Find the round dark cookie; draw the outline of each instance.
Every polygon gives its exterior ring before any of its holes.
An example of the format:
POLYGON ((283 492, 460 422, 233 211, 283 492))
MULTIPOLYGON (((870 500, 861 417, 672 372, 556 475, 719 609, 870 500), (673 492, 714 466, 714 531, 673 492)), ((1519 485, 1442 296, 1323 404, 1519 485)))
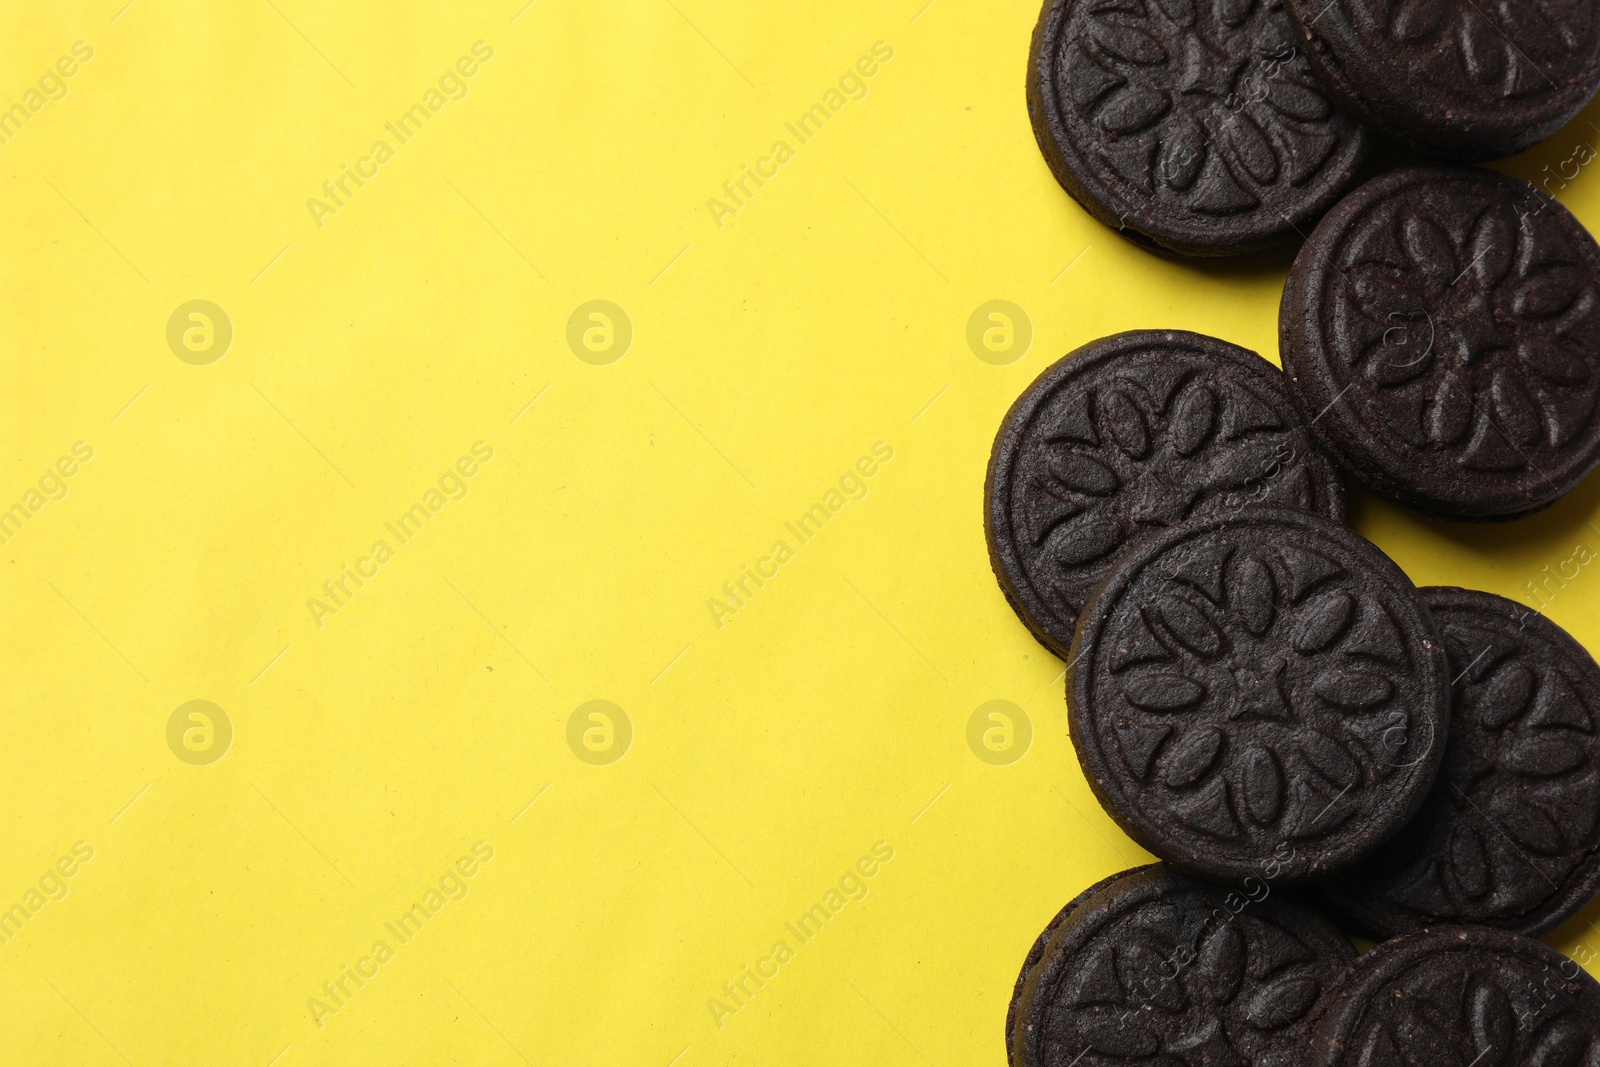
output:
POLYGON ((1240 514, 1197 519, 1149 536, 1123 555, 1081 613, 1066 675, 1070 733, 1088 782, 1114 821, 1147 850, 1197 876, 1223 881, 1300 882, 1354 863, 1404 826, 1425 799, 1443 758, 1449 691, 1446 661, 1431 621, 1410 579, 1376 547, 1346 528, 1300 511, 1258 509, 1240 514))
POLYGON ((1520 604, 1485 592, 1437 587, 1421 590, 1447 653, 1453 682, 1451 724, 1443 767, 1422 810, 1403 831, 1363 862, 1319 886, 1329 901, 1361 928, 1381 938, 1447 924, 1484 924, 1532 936, 1548 932, 1578 913, 1600 888, 1600 736, 1595 732, 1600 705, 1600 666, 1565 630, 1520 604))
POLYGON ((1353 948, 1326 919, 1258 882, 1253 894, 1193 880, 1160 863, 1132 871, 1080 897, 1027 970, 1009 1039, 1012 1067, 1103 1067, 1131 1063, 1299 1067, 1304 1022, 1323 991, 1341 981, 1356 956, 1353 948))
POLYGON ((1322 442, 1345 469, 1375 492, 1441 519, 1510 520, 1543 508, 1572 488, 1600 461, 1600 422, 1595 416, 1600 365, 1600 247, 1566 208, 1526 183, 1485 169, 1416 167, 1389 173, 1362 186, 1327 213, 1295 260, 1282 298, 1280 325, 1282 362, 1322 442))
POLYGON ((1323 997, 1308 1023, 1310 1061, 1324 1067, 1488 1067, 1587 1067, 1600 1061, 1600 985, 1574 961, 1533 938, 1482 927, 1454 927, 1388 940, 1361 956, 1347 978, 1323 997))
POLYGON ((1074 898, 1058 912, 1032 944, 1017 977, 1006 1017, 1006 1037, 1008 1063, 1011 1056, 1016 1013, 1021 999, 1028 974, 1042 957, 1052 934, 1064 923, 1078 906, 1106 887, 1128 876, 1147 870, 1151 865, 1118 871, 1098 881, 1074 898))
POLYGON ((1041 374, 1011 407, 995 439, 985 486, 985 529, 991 564, 1006 597, 1033 634, 1057 655, 1066 656, 1078 609, 1127 540, 1198 514, 1226 513, 1263 503, 1309 509, 1342 522, 1346 500, 1339 476, 1306 429, 1281 372, 1252 352, 1213 338, 1179 331, 1138 331, 1103 338, 1073 352, 1041 374))
POLYGON ((1229 254, 1264 248, 1320 214, 1350 182, 1366 150, 1366 133, 1325 99, 1300 49, 1281 0, 1046 0, 1032 38, 1027 85, 1028 112, 1042 152, 1061 185, 1097 219, 1142 243, 1193 256, 1229 254))
POLYGON ((1284 0, 1319 80, 1345 108, 1368 124, 1423 155, 1456 162, 1482 161, 1514 154, 1550 136, 1584 107, 1600 85, 1600 7, 1592 0, 1465 2, 1460 0, 1284 0))

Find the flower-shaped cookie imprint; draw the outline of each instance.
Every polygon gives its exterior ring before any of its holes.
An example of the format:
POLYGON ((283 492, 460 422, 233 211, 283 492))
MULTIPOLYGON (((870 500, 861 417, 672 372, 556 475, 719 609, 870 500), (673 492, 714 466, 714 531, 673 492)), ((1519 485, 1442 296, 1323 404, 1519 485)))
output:
POLYGON ((1529 961, 1501 959, 1488 964, 1463 953, 1455 958, 1432 956, 1396 976, 1369 995, 1365 1013, 1336 1067, 1414 1067, 1423 1063, 1431 1067, 1582 1067, 1595 1062, 1600 1049, 1592 1024, 1562 985, 1578 973, 1576 964, 1567 961, 1568 974, 1529 961))
POLYGON ((1121 596, 1099 642, 1093 726, 1103 750, 1119 754, 1129 783, 1125 800, 1154 820, 1175 819, 1193 846, 1237 844, 1268 852, 1275 844, 1326 838, 1393 791, 1381 784, 1404 772, 1432 726, 1416 719, 1408 674, 1413 658, 1410 642, 1392 616, 1392 601, 1375 575, 1360 577, 1319 551, 1263 535, 1238 543, 1224 527, 1154 559, 1121 596))
POLYGON ((1358 25, 1382 31, 1371 35, 1401 63, 1420 66, 1424 80, 1431 69, 1459 85, 1461 74, 1485 101, 1523 98, 1557 91, 1557 81, 1567 75, 1587 50, 1595 27, 1595 6, 1585 0, 1504 0, 1494 3, 1469 3, 1451 0, 1340 0, 1358 25))
POLYGON ((1539 634, 1520 631, 1511 620, 1459 612, 1433 604, 1454 679, 1454 713, 1446 763, 1428 803, 1411 825, 1351 877, 1350 891, 1408 908, 1429 920, 1467 922, 1514 919, 1542 907, 1580 864, 1589 866, 1600 841, 1600 757, 1595 711, 1581 693, 1593 691, 1594 679, 1573 677, 1573 667, 1554 663, 1539 634))
POLYGON ((1009 510, 1027 580, 1070 630, 1070 622, 1116 552, 1133 538, 1193 516, 1267 503, 1340 517, 1342 504, 1329 498, 1333 476, 1295 421, 1287 400, 1227 365, 1198 353, 1184 353, 1185 366, 1176 369, 1159 359, 1133 358, 1064 381, 1028 434, 1027 448, 1042 455, 1012 489, 1009 510))
POLYGON ((1134 204, 1157 200, 1203 216, 1230 217, 1260 209, 1268 213, 1288 209, 1284 189, 1310 182, 1338 152, 1349 149, 1357 137, 1353 124, 1337 115, 1316 86, 1304 57, 1297 51, 1281 0, 1082 0, 1066 23, 1057 61, 1057 89, 1063 110, 1072 109, 1078 128, 1125 184, 1122 195, 1134 204))
POLYGON ((1368 421, 1434 459, 1467 472, 1534 472, 1550 466, 1552 455, 1577 438, 1593 419, 1600 376, 1600 303, 1592 262, 1556 219, 1557 213, 1533 198, 1518 205, 1502 186, 1449 198, 1449 210, 1422 203, 1415 190, 1400 193, 1367 214, 1348 234, 1338 258, 1341 280, 1329 289, 1333 347, 1352 367, 1348 373, 1368 421))
POLYGON ((1059 1060, 1046 1048, 1048 1064, 1080 1062, 1085 1067, 1136 1062, 1159 1064, 1267 1064, 1290 1067, 1298 1051, 1299 1023, 1318 999, 1327 967, 1310 947, 1279 924, 1250 915, 1211 924, 1186 937, 1174 930, 1158 905, 1150 905, 1110 925, 1082 952, 1075 955, 1049 1010, 1047 1029, 1078 1044, 1061 1050, 1059 1060))

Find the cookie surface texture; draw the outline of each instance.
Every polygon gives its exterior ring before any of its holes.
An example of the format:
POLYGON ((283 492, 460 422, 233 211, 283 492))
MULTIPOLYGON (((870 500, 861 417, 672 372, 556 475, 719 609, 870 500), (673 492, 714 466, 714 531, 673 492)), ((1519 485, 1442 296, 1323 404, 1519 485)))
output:
POLYGON ((1600 84, 1600 8, 1591 0, 1472 2, 1463 0, 1285 0, 1303 46, 1320 79, 1342 106, 1375 128, 1426 156, 1455 163, 1481 161, 1514 154, 1548 137, 1583 108, 1600 84))
POLYGON ((985 490, 985 528, 992 567, 1010 603, 1039 641, 1064 657, 1082 601, 1129 540, 1196 515, 1235 512, 1258 505, 1301 507, 1341 522, 1346 511, 1343 483, 1304 425, 1281 372, 1252 352, 1213 338, 1176 331, 1138 331, 1094 341, 1047 369, 1017 400, 1003 422, 993 447, 985 490))
POLYGON ((1488 521, 1515 518, 1547 506, 1578 483, 1600 459, 1600 422, 1595 412, 1600 373, 1600 246, 1566 209, 1528 184, 1484 169, 1420 167, 1391 172, 1360 187, 1324 217, 1292 266, 1281 306, 1280 339, 1284 366, 1324 446, 1343 467, 1375 492, 1439 518, 1488 521))
POLYGON ((1321 1002, 1310 1025, 1311 1039, 1307 1062, 1333 1067, 1396 1067, 1497 1064, 1512 1067, 1583 1067, 1600 1061, 1600 985, 1574 961, 1536 940, 1503 931, 1475 927, 1450 929, 1388 940, 1361 957, 1351 975, 1321 1002))
POLYGON ((1280 0, 1047 0, 1036 27, 1029 56, 1027 100, 1037 141, 1059 183, 1093 216, 1137 240, 1183 254, 1218 256, 1265 247, 1318 216, 1349 182, 1364 155, 1367 136, 1360 126, 1336 110, 1319 89, 1280 0))
POLYGON ((1159 864, 1132 873, 1087 895, 1055 929, 1025 978, 1011 1037, 1012 1067, 1105 1067, 1130 1063, 1246 1065, 1250 1067, 1298 1067, 1303 1049, 1303 1024, 1319 997, 1349 971, 1355 950, 1326 919, 1260 884, 1255 895, 1186 878, 1159 864))
POLYGON ((1071 916, 1080 906, 1108 886, 1129 876, 1150 870, 1155 865, 1149 865, 1117 872, 1095 883, 1081 893, 1061 909, 1052 919, 1032 944, 1019 972, 1008 1009, 1005 1030, 1008 1060, 1011 1054, 1014 1037, 1016 1015, 1029 974, 1043 956, 1051 937, 1071 916))
POLYGON ((1066 673, 1070 732, 1083 771, 1108 814, 1143 847, 1192 874, 1225 882, 1299 882, 1351 865, 1401 829, 1422 805, 1444 756, 1449 690, 1445 657, 1416 589, 1395 564, 1357 533, 1298 511, 1258 510, 1231 516, 1196 519, 1144 539, 1122 557, 1083 611, 1066 673))
POLYGON ((1363 929, 1382 937, 1415 932, 1443 924, 1483 924, 1535 936, 1552 930, 1582 909, 1600 887, 1600 736, 1595 731, 1600 708, 1600 666, 1568 633, 1525 606, 1484 592, 1434 586, 1421 590, 1447 652, 1453 684, 1451 725, 1445 761, 1427 802, 1412 823, 1368 860, 1321 886, 1329 900, 1363 929))

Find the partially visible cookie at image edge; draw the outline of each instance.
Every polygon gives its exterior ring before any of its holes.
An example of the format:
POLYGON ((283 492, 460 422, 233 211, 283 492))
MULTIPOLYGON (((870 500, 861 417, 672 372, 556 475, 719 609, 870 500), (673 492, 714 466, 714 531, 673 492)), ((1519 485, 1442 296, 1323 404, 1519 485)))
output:
POLYGON ((1600 888, 1600 664, 1564 630, 1521 604, 1485 592, 1434 586, 1421 591, 1446 648, 1452 680, 1452 717, 1444 764, 1422 810, 1403 831, 1362 863, 1319 886, 1329 903, 1363 929, 1380 938, 1451 924, 1487 925, 1537 937, 1577 914, 1600 888))
POLYGON ((1580 111, 1600 86, 1600 8, 1591 0, 1539 3, 1477 3, 1458 0, 1284 0, 1317 77, 1345 109, 1375 129, 1423 155, 1451 162, 1476 162, 1512 155, 1548 138, 1580 111))
POLYGON ((1076 909, 1108 886, 1127 877, 1149 869, 1148 865, 1119 871, 1099 880, 1061 908, 1035 940, 1024 960, 1015 983, 1006 1018, 1006 1037, 1008 1062, 1011 1058, 1016 1015, 1029 973, 1042 957, 1051 937, 1071 916, 1076 909))
POLYGON ((1361 126, 1335 109, 1316 82, 1280 0, 1152 0, 1111 4, 1095 0, 1046 0, 1030 48, 1026 98, 1037 141, 1058 182, 1095 218, 1143 244, 1188 255, 1222 255, 1256 250, 1278 241, 1317 217, 1351 180, 1365 153, 1367 137, 1361 126))
POLYGON ((1309 1023, 1309 1062, 1329 1067, 1414 1067, 1420 1065, 1484 1064, 1581 1067, 1600 1061, 1600 984, 1572 959, 1532 938, 1482 927, 1457 927, 1392 939, 1361 955, 1351 973, 1319 1002, 1309 1023))
POLYGON ((1008 1032, 1011 1067, 1053 1067, 1079 1061, 1098 1063, 1126 1062, 1279 1065, 1292 1063, 1302 1047, 1304 1023, 1324 992, 1340 983, 1355 958, 1354 948, 1327 920, 1279 892, 1257 886, 1257 896, 1184 877, 1163 863, 1126 872, 1087 891, 1063 912, 1025 973, 1008 1032))

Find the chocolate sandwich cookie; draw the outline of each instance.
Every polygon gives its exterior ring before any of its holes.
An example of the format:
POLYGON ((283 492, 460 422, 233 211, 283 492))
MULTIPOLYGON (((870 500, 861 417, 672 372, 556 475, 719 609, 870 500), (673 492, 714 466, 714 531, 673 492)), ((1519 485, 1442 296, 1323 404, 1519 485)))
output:
POLYGON ((1079 906, 1106 887, 1122 879, 1148 869, 1148 867, 1133 868, 1117 872, 1095 883, 1062 908, 1034 941, 1018 975, 1008 1009, 1006 1021, 1006 1037, 1008 1062, 1010 1058, 1017 1011, 1029 973, 1042 957, 1051 937, 1079 906))
POLYGON ((1131 1063, 1292 1067, 1303 1048, 1305 1019, 1321 994, 1349 972, 1355 949, 1322 917, 1258 883, 1254 893, 1197 882, 1159 864, 1133 870, 1088 892, 1071 906, 1027 969, 1008 1036, 1012 1067, 1099 1067, 1131 1063))
POLYGON ((1088 782, 1112 818, 1143 847, 1195 876, 1224 881, 1299 882, 1351 865, 1402 828, 1422 805, 1444 756, 1449 690, 1445 658, 1418 592, 1401 570, 1369 542, 1344 527, 1300 511, 1261 509, 1197 519, 1146 537, 1120 558, 1081 612, 1067 670, 1070 733, 1088 782))
POLYGON ((1443 767, 1423 808, 1404 830, 1365 861, 1320 886, 1330 902, 1363 929, 1379 937, 1418 932, 1442 924, 1483 924, 1535 936, 1552 930, 1582 909, 1600 888, 1600 736, 1595 732, 1600 704, 1600 666, 1565 630, 1520 604, 1488 593, 1452 588, 1421 590, 1446 650, 1453 684, 1451 726, 1443 767))
POLYGON ((1517 153, 1548 137, 1582 109, 1600 85, 1600 12, 1593 0, 1478 3, 1455 0, 1285 0, 1288 10, 1320 81, 1346 109, 1376 129, 1426 156, 1459 163, 1486 160, 1517 153))
POLYGON ((1295 38, 1281 0, 1046 0, 1033 36, 1026 89, 1029 111, 1037 142, 1059 183, 1093 216, 1138 242, 1189 255, 1229 255, 1267 246, 1320 214, 1350 181, 1366 150, 1366 133, 1325 99, 1295 38))
POLYGON ((1076 350, 1041 374, 1014 403, 995 438, 985 486, 985 529, 992 567, 1008 600, 1034 635, 1057 655, 1065 656, 1079 607, 1127 540, 1198 514, 1226 514, 1261 504, 1303 508, 1342 522, 1346 505, 1342 483, 1307 431, 1281 372, 1255 353, 1213 338, 1179 331, 1140 331, 1109 336, 1076 350))
POLYGON ((1488 521, 1516 518, 1549 505, 1574 486, 1600 461, 1600 423, 1595 413, 1600 374, 1600 247, 1577 220, 1552 198, 1516 179, 1481 169, 1420 167, 1391 172, 1360 187, 1326 214, 1294 261, 1282 299, 1280 325, 1282 360, 1317 434, 1339 464, 1375 492, 1441 519, 1488 521))
POLYGON ((1532 938, 1482 927, 1458 927, 1388 940, 1361 956, 1347 978, 1323 997, 1307 1026, 1310 1036, 1307 1061, 1327 1067, 1571 1067, 1583 1067, 1600 1062, 1600 985, 1573 960, 1532 938))

